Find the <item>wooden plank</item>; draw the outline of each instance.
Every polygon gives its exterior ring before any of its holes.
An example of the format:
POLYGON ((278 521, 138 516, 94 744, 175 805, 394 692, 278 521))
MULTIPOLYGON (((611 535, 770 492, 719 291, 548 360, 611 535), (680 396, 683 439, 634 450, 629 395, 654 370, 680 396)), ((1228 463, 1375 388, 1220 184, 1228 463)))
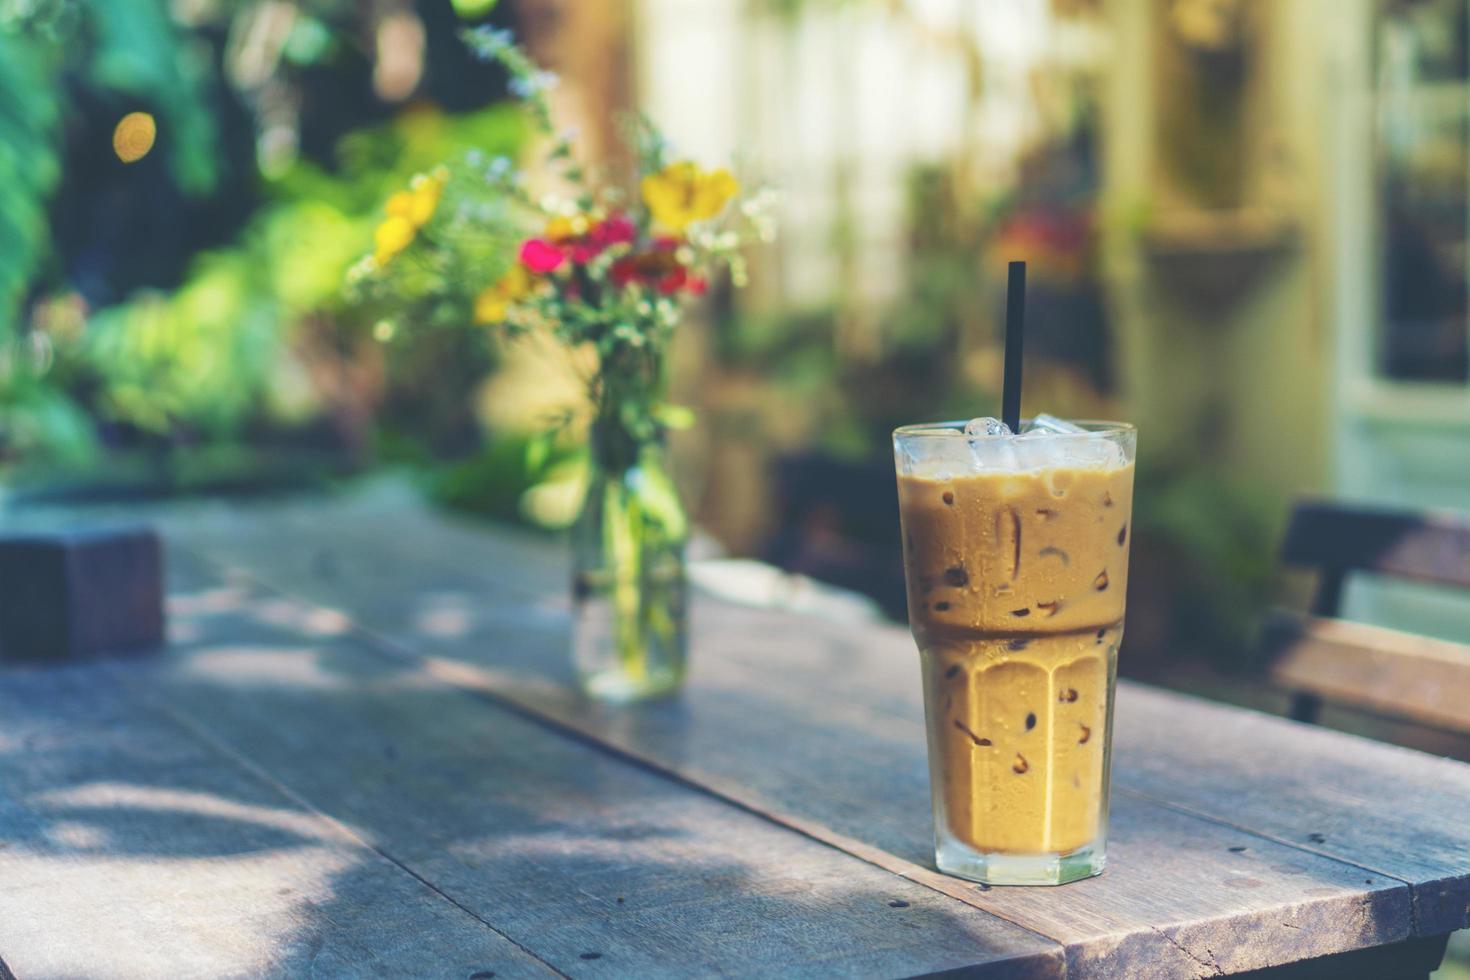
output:
POLYGON ((1289 564, 1315 568, 1358 570, 1434 583, 1470 587, 1470 517, 1444 513, 1379 510, 1320 501, 1307 501, 1296 506, 1282 546, 1282 560, 1289 564))
POLYGON ((1347 621, 1278 613, 1269 618, 1261 636, 1264 650, 1272 656, 1271 677, 1284 688, 1377 713, 1458 731, 1470 731, 1470 646, 1347 621))
POLYGON ((899 975, 973 968, 975 976, 1060 976, 1062 952, 1055 943, 575 740, 456 689, 416 664, 365 646, 338 616, 284 598, 220 584, 176 548, 171 554, 171 618, 178 633, 167 659, 154 662, 145 684, 160 700, 318 808, 363 830, 383 852, 553 966, 569 973, 597 966, 624 975, 659 977, 714 974, 899 975))
MULTIPOLYGON (((1064 942, 1070 976, 1206 975, 1392 941, 1409 933, 1408 893, 1402 883, 1345 866, 1301 863, 1302 853, 1170 811, 1123 794, 1114 798, 1108 875, 1059 890, 1013 889, 982 891, 932 871, 926 774, 917 704, 905 719, 883 711, 883 697, 866 706, 849 684, 829 684, 826 698, 812 699, 820 681, 792 665, 791 619, 773 616, 770 632, 754 625, 743 611, 724 623, 705 607, 698 643, 705 660, 682 703, 642 708, 631 724, 615 712, 579 712, 576 700, 558 691, 509 684, 492 672, 459 671, 457 682, 512 696, 563 722, 850 849, 863 843, 895 858, 885 866, 1064 942), (784 667, 766 662, 747 672, 734 653, 758 646, 785 657, 784 667), (781 678, 785 696, 760 696, 773 678, 781 678)), ((853 677, 864 675, 851 646, 830 651, 844 656, 853 677)), ((485 639, 459 652, 487 648, 485 639)))
POLYGON ((866 858, 1057 939, 1067 947, 1069 976, 1198 975, 1252 968, 1405 939, 1410 935, 1409 893, 1403 883, 1123 794, 1115 800, 1111 871, 1104 877, 1058 890, 976 889, 927 869, 930 842, 916 660, 906 633, 886 627, 849 628, 707 602, 696 603, 696 652, 689 689, 682 701, 624 712, 588 706, 537 672, 563 669, 566 624, 551 595, 530 601, 522 584, 506 589, 483 572, 494 544, 476 547, 474 534, 416 529, 412 536, 359 535, 327 519, 312 530, 293 530, 314 542, 330 540, 347 573, 322 581, 286 554, 268 521, 251 529, 245 549, 216 535, 207 547, 253 567, 270 580, 353 613, 383 635, 383 644, 461 685, 512 701, 646 761, 757 808, 838 846, 865 848, 866 858), (427 629, 413 583, 428 574, 431 593, 463 604, 453 629, 427 629), (516 615, 532 601, 545 604, 544 615, 516 615))
POLYGON ((0 672, 0 952, 19 976, 425 976, 489 971, 505 978, 554 976, 547 967, 362 843, 349 829, 302 807, 166 718, 139 703, 112 679, 121 667, 0 672))
POLYGON ((1430 936, 1470 926, 1470 765, 1319 728, 1132 685, 1119 685, 1114 785, 1287 842, 1414 883, 1415 934, 1430 936))

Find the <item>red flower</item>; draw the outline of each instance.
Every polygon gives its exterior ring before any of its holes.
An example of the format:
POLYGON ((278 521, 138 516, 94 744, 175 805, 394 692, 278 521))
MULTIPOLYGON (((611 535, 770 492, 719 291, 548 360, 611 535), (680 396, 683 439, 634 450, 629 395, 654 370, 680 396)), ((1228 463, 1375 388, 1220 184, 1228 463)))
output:
POLYGON ((629 284, 639 278, 638 258, 631 256, 626 256, 616 260, 610 270, 610 277, 614 284, 620 288, 629 284))
POLYGON ((665 273, 657 280, 657 287, 662 294, 669 295, 677 292, 684 287, 688 277, 686 270, 681 266, 675 265, 665 273))
POLYGON ((656 288, 662 295, 672 295, 684 289, 698 296, 707 289, 707 280, 701 276, 691 274, 679 261, 675 251, 683 244, 679 238, 660 236, 653 239, 646 250, 621 257, 614 262, 609 273, 611 281, 618 287, 634 284, 656 288))
POLYGON ((523 243, 520 252, 520 261, 530 272, 538 274, 549 274, 561 267, 567 259, 566 252, 543 239, 530 239, 523 243))
POLYGON ((577 264, 587 264, 597 257, 603 250, 603 246, 584 238, 574 241, 571 245, 569 251, 571 260, 577 264))
POLYGON ((620 212, 615 212, 607 218, 591 227, 583 234, 575 236, 551 237, 566 253, 575 264, 586 264, 592 261, 606 249, 615 245, 631 243, 636 239, 637 227, 620 212))
POLYGON ((620 244, 632 243, 636 236, 636 227, 633 222, 620 212, 614 212, 607 218, 598 224, 591 233, 591 237, 605 247, 620 244))

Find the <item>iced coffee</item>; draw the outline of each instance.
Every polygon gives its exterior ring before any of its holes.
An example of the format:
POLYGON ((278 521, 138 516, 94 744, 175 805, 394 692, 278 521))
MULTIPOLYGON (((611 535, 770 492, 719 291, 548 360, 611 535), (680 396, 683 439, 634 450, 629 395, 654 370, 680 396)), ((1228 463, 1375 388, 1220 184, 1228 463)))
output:
POLYGON ((1104 862, 1112 691, 1125 607, 1133 482, 1134 430, 1126 425, 1051 422, 1013 436, 997 426, 957 423, 903 427, 894 435, 911 627, 922 659, 938 866, 946 872, 995 884, 1056 884, 1099 873, 1104 862))

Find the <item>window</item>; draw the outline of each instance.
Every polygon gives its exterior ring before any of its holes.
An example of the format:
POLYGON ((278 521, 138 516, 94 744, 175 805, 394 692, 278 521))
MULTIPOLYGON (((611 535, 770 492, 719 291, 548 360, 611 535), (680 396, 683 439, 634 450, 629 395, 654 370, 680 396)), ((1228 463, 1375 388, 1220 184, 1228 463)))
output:
POLYGON ((1470 380, 1470 305, 1467 301, 1467 282, 1470 278, 1470 69, 1466 38, 1470 31, 1466 0, 1379 0, 1374 35, 1377 180, 1379 184, 1381 271, 1377 372, 1392 380, 1462 384, 1470 380))

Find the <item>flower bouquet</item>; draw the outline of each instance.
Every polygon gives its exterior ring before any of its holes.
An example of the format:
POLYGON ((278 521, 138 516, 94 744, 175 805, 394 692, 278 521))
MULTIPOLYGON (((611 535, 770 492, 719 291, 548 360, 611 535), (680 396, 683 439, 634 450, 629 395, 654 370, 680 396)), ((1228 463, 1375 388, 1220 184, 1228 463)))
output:
POLYGON ((463 35, 477 55, 503 64, 546 148, 544 164, 529 177, 504 158, 488 159, 473 153, 460 165, 421 175, 388 201, 372 252, 353 273, 358 285, 399 275, 438 278, 447 293, 467 280, 478 284, 464 292, 464 315, 510 336, 545 331, 595 364, 587 377, 589 478, 583 509, 574 529, 574 658, 586 690, 595 696, 624 702, 674 692, 682 681, 686 663, 685 546, 689 525, 666 463, 665 432, 690 421, 690 412, 665 402, 666 357, 688 301, 703 294, 714 277, 726 272, 737 287, 747 279, 741 250, 754 239, 772 239, 768 192, 745 196, 732 173, 672 157, 658 129, 645 118, 631 126, 636 175, 631 188, 601 177, 578 161, 571 136, 556 130, 546 95, 556 78, 538 68, 505 32, 481 27, 463 35))

